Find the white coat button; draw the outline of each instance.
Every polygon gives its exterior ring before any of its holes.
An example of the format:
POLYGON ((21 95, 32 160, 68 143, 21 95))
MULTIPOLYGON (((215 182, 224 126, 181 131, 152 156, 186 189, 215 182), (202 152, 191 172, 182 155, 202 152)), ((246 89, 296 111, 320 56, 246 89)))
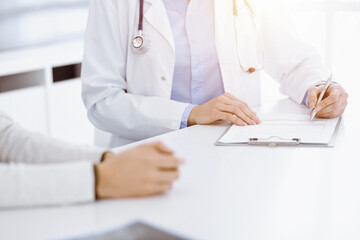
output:
POLYGON ((163 76, 162 75, 161 80, 165 81, 167 79, 165 78, 167 77, 163 76))

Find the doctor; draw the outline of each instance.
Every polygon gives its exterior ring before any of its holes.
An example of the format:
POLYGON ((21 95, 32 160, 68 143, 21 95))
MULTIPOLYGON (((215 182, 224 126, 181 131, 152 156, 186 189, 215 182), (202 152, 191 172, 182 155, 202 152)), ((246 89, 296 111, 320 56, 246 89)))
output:
MULTIPOLYGON (((289 96, 295 101, 313 108, 321 91, 323 82, 329 75, 322 63, 319 55, 313 48, 300 41, 294 33, 279 19, 274 11, 270 11, 267 1, 218 0, 92 0, 90 6, 82 74, 83 86, 83 99, 88 111, 89 120, 98 128, 112 133, 111 147, 117 146, 168 132, 196 124, 210 124, 218 120, 226 120, 241 126, 257 124, 261 121, 251 108, 260 104, 260 73, 263 69, 276 80, 280 82, 280 91, 289 96)), ((333 118, 342 114, 347 104, 347 95, 340 85, 332 85, 317 109, 317 117, 333 118)))

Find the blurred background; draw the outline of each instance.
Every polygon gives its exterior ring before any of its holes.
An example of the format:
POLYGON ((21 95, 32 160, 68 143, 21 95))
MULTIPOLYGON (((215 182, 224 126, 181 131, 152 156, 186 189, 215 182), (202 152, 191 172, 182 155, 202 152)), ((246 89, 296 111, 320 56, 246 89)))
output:
MULTIPOLYGON (((88 0, 0 0, 0 109, 8 113, 23 126, 33 130, 42 132, 51 136, 78 143, 84 143, 93 144, 93 128, 87 119, 85 109, 82 104, 80 95, 81 85, 79 78, 83 51, 83 39, 87 18, 88 0)), ((360 98, 356 96, 355 90, 360 87, 357 69, 359 64, 360 44, 360 0, 286 0, 284 3, 300 38, 316 47, 323 57, 326 64, 334 73, 335 79, 340 82, 350 94, 350 103, 359 102, 360 98)), ((274 81, 268 81, 269 76, 264 76, 263 87, 264 95, 270 95, 277 94, 278 84, 274 81)))
POLYGON ((79 39, 83 37, 84 29, 86 24, 88 0, 0 0, 0 29, 2 36, 0 39, 0 51, 4 51, 14 49, 39 45, 68 40, 79 39))

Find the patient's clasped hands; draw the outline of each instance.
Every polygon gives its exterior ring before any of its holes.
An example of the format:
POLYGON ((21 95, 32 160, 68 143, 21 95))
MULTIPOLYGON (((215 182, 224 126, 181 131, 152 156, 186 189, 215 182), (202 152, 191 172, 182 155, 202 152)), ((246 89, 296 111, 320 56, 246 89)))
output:
POLYGON ((119 154, 106 153, 102 162, 95 166, 96 170, 96 183, 95 190, 97 198, 117 198, 140 197, 164 193, 172 188, 173 182, 179 178, 179 168, 185 161, 175 156, 173 152, 162 143, 156 143, 143 145, 119 154))

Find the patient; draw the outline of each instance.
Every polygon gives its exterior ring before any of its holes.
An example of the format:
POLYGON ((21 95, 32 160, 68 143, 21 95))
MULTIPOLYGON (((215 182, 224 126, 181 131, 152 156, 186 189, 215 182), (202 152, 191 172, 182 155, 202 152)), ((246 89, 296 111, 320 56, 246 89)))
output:
POLYGON ((22 128, 3 113, 0 112, 0 207, 8 207, 79 203, 92 201, 96 199, 117 198, 140 197, 164 193, 172 188, 172 184, 179 176, 178 168, 184 161, 176 157, 173 152, 161 143, 156 143, 145 145, 117 154, 93 147, 78 146, 57 140, 51 139, 41 134, 30 132, 22 128))

